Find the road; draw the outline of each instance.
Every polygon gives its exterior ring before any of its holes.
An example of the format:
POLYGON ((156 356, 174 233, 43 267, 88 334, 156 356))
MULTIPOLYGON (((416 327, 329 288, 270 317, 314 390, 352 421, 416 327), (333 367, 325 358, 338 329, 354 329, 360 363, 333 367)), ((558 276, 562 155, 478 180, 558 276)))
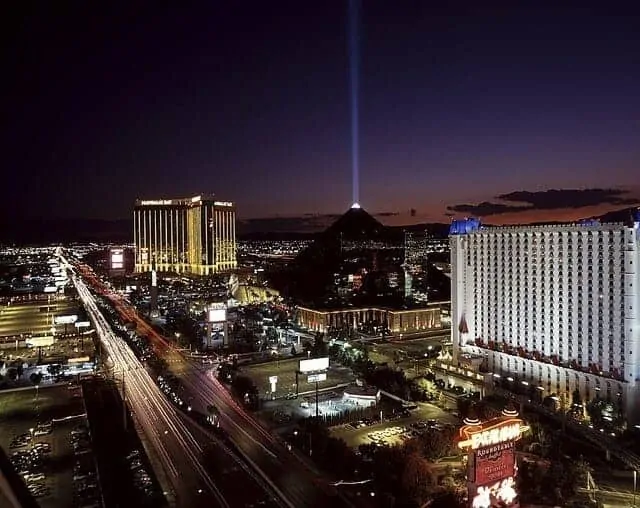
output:
POLYGON ((256 489, 254 481, 248 475, 227 484, 228 494, 223 493, 219 486, 215 484, 207 470, 211 465, 211 459, 217 460, 219 466, 221 456, 230 467, 238 464, 225 450, 217 449, 212 452, 210 448, 204 449, 205 443, 211 444, 211 437, 198 435, 199 429, 171 404, 152 379, 127 344, 113 332, 109 324, 97 306, 95 299, 81 278, 74 274, 72 279, 78 293, 114 366, 117 377, 123 381, 126 398, 137 423, 144 433, 143 439, 150 445, 162 467, 163 473, 160 478, 165 480, 163 488, 169 487, 171 491, 168 496, 170 503, 179 507, 216 507, 227 508, 248 505, 266 496, 261 488, 256 489))
POLYGON ((336 508, 342 506, 350 506, 349 502, 338 496, 334 488, 324 482, 314 470, 313 466, 288 449, 280 440, 264 428, 241 406, 235 400, 228 391, 217 379, 212 369, 201 369, 194 363, 186 359, 132 309, 127 307, 122 301, 116 301, 117 309, 125 317, 136 322, 140 334, 144 335, 155 344, 174 371, 180 378, 184 387, 192 397, 191 404, 196 410, 205 411, 208 405, 215 405, 221 413, 221 426, 244 457, 250 463, 289 506, 299 508, 325 507, 329 504, 336 508))
MULTIPOLYGON (((336 508, 353 506, 350 502, 338 494, 337 490, 322 479, 310 462, 287 447, 282 441, 260 425, 252 415, 239 405, 210 369, 202 370, 185 358, 163 337, 157 332, 126 301, 114 294, 110 294, 111 301, 122 318, 136 323, 138 333, 146 337, 152 343, 157 354, 161 354, 180 378, 185 388, 192 397, 191 404, 195 409, 204 412, 208 406, 215 405, 221 413, 221 426, 240 453, 269 486, 291 508, 310 508, 331 506, 336 508)), ((91 281, 103 292, 107 293, 106 287, 96 278, 92 276, 91 281)))

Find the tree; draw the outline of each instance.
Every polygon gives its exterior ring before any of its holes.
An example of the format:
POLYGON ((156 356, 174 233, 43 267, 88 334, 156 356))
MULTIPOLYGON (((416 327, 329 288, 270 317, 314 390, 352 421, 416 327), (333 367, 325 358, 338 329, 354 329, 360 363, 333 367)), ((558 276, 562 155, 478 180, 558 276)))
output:
POLYGON ((435 461, 451 455, 454 451, 454 429, 437 430, 432 428, 426 431, 423 435, 418 438, 423 453, 426 458, 432 461, 435 461))
POLYGON ((315 336, 312 348, 312 354, 316 357, 322 357, 327 356, 328 352, 328 348, 326 342, 325 344, 324 338, 322 333, 318 332, 315 336))
POLYGON ((580 393, 578 389, 577 388, 573 391, 572 396, 572 404, 576 406, 581 406, 582 404, 582 398, 580 393))
POLYGON ((39 393, 38 389, 41 382, 43 378, 43 374, 40 372, 35 372, 30 375, 30 380, 34 386, 36 390, 36 398, 38 397, 38 393, 39 393))
POLYGON ((278 338, 278 335, 275 328, 273 327, 268 327, 266 330, 266 337, 269 342, 276 342, 278 338))
POLYGON ((51 364, 47 366, 47 371, 51 376, 55 377, 59 375, 61 371, 61 365, 57 364, 51 364))
POLYGON ((442 490, 435 495, 427 506, 430 508, 465 508, 467 504, 463 495, 458 489, 445 487, 446 488, 442 490))
POLYGON ((550 435, 546 428, 536 421, 530 423, 530 432, 529 437, 530 443, 528 447, 529 452, 537 454, 544 458, 548 457, 552 440, 550 435))
POLYGON ((411 454, 408 458, 403 471, 401 480, 402 486, 409 498, 413 500, 420 507, 427 499, 433 479, 428 462, 424 458, 417 454, 411 454))

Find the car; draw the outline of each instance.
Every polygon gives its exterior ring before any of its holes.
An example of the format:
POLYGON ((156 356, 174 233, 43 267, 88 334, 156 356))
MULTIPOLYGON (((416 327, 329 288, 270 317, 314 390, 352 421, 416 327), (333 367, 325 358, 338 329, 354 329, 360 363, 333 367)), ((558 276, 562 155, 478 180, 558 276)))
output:
POLYGON ((35 482, 44 481, 47 477, 42 473, 37 472, 39 473, 23 473, 22 475, 26 483, 27 482, 35 482))
POLYGON ((33 445, 33 449, 39 452, 46 454, 51 452, 51 444, 44 442, 38 442, 33 445))

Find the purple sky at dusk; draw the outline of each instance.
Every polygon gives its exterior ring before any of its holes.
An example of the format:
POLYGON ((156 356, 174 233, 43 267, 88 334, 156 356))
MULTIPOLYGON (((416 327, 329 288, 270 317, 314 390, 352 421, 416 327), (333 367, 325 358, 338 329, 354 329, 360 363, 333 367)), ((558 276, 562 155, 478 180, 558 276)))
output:
MULTIPOLYGON (((210 7, 166 7, 120 2, 115 6, 81 3, 68 10, 58 5, 15 12, 4 61, 9 92, 5 97, 4 164, 12 178, 0 212, 6 216, 128 218, 135 198, 171 197, 209 192, 237 202, 239 218, 341 213, 351 202, 350 120, 346 1, 298 2, 211 2, 210 7)), ((430 1, 369 1, 362 2, 360 84, 360 202, 369 212, 396 212, 384 222, 447 221, 448 206, 502 201, 495 197, 513 192, 595 188, 629 190, 619 201, 607 198, 580 208, 572 201, 567 206, 492 215, 491 223, 571 219, 629 205, 640 193, 638 182, 640 115, 640 18, 600 10, 433 8, 430 1)))

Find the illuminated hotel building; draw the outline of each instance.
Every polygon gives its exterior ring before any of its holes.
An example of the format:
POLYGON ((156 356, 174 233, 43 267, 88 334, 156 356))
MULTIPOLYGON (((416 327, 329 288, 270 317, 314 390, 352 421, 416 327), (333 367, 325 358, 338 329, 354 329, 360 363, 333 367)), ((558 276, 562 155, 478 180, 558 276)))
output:
POLYGON ((336 310, 321 310, 303 307, 298 307, 296 311, 296 321, 298 325, 313 331, 325 333, 332 328, 355 328, 360 324, 374 321, 386 325, 392 334, 408 333, 441 329, 443 325, 441 320, 442 306, 449 302, 433 302, 424 307, 406 310, 394 310, 376 307, 366 308, 348 308, 336 310))
POLYGON ((158 271, 207 275, 226 271, 236 268, 236 248, 235 207, 232 202, 215 200, 212 196, 196 196, 191 198, 173 199, 137 200, 135 204, 133 221, 134 225, 135 263, 135 272, 150 271, 154 260, 158 271))
POLYGON ((452 295, 452 335, 455 361, 464 353, 480 354, 486 358, 485 365, 494 377, 528 386, 567 404, 576 388, 585 401, 598 397, 619 403, 629 422, 640 420, 638 384, 640 373, 640 315, 639 311, 640 213, 634 219, 627 224, 586 221, 576 224, 515 227, 483 227, 476 218, 453 222, 450 232, 452 295))

